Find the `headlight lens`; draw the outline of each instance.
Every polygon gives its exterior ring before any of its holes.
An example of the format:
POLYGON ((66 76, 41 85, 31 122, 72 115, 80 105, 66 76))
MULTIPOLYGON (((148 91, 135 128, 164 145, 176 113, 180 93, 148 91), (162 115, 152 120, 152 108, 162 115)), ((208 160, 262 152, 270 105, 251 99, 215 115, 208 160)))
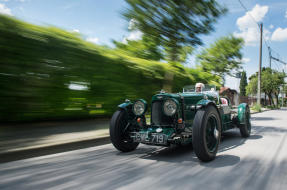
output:
POLYGON ((146 110, 146 104, 144 100, 137 100, 133 105, 133 111, 135 115, 140 116, 140 115, 144 114, 144 113, 146 110))
POLYGON ((171 99, 169 99, 165 101, 163 106, 164 112, 167 116, 171 116, 175 114, 177 109, 177 105, 175 101, 171 99))

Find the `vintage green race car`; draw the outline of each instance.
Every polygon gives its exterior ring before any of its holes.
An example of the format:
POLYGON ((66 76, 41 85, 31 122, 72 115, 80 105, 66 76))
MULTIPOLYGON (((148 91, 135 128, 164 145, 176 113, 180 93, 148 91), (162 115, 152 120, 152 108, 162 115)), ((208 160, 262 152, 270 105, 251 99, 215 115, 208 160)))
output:
POLYGON ((118 106, 119 109, 113 114, 110 124, 110 137, 112 143, 119 151, 126 152, 135 150, 140 143, 151 145, 169 146, 173 144, 185 144, 192 143, 194 151, 198 158, 202 161, 210 161, 215 158, 221 138, 222 132, 234 128, 239 128, 242 137, 249 137, 251 132, 250 111, 249 106, 245 103, 240 104, 235 111, 232 107, 228 98, 223 98, 219 96, 214 87, 210 87, 206 86, 204 90, 197 92, 189 86, 183 90, 183 93, 166 93, 162 91, 152 97, 151 108, 151 115, 150 124, 147 124, 145 114, 147 110, 147 101, 140 99, 133 102, 127 100, 118 106))

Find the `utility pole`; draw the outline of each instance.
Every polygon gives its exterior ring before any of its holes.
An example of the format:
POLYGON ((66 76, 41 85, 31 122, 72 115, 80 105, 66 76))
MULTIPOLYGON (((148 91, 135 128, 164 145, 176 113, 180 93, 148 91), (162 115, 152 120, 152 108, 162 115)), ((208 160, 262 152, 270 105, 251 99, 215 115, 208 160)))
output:
MULTIPOLYGON (((284 79, 283 90, 283 95, 282 100, 283 98, 282 108, 284 106, 284 102, 285 100, 284 99, 287 95, 285 91, 285 75, 286 77, 284 70, 283 71, 284 75, 284 79)), ((286 65, 285 64, 285 66, 286 66, 286 65)))
MULTIPOLYGON (((284 105, 284 95, 286 96, 285 92, 284 94, 285 91, 285 72, 283 67, 283 73, 284 77, 283 81, 284 81, 282 86, 281 97, 281 102, 282 106, 281 107, 285 106, 284 105)), ((284 65, 286 68, 286 63, 284 65)))
POLYGON ((260 23, 260 42, 259 57, 259 64, 258 79, 257 97, 257 104, 260 105, 261 105, 261 74, 262 58, 262 35, 263 25, 264 24, 260 23))
POLYGON ((272 57, 271 53, 271 49, 268 45, 269 57, 269 67, 271 70, 271 61, 272 57))

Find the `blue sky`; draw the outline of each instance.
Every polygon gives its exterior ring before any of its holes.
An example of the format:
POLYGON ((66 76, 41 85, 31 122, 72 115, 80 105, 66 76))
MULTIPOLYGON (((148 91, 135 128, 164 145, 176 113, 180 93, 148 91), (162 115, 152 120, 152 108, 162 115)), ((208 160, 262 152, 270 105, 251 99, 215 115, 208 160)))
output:
MULTIPOLYGON (((140 32, 136 32, 130 33, 128 30, 129 22, 124 20, 119 13, 127 6, 124 0, 29 0, 0 0, 0 13, 9 14, 28 22, 40 25, 51 25, 59 27, 69 31, 80 32, 84 39, 91 41, 98 44, 112 45, 111 39, 122 41, 126 38, 131 39, 136 39, 140 38, 140 32)), ((229 10, 229 12, 219 20, 215 26, 215 31, 206 36, 201 36, 206 48, 219 37, 229 34, 234 34, 245 39, 245 44, 243 51, 244 68, 249 76, 258 70, 259 38, 259 30, 253 20, 254 19, 258 22, 263 22, 264 26, 264 35, 267 42, 274 50, 273 55, 287 62, 287 56, 286 52, 287 44, 287 0, 241 0, 249 11, 248 14, 241 6, 238 0, 218 0, 218 2, 226 5, 229 10)), ((235 89, 240 81, 227 76, 226 85, 235 89)), ((263 44, 263 66, 268 66, 269 62, 268 57, 267 45, 263 44)), ((278 70, 283 70, 282 64, 273 62, 272 66, 278 70)), ((191 67, 195 66, 195 60, 192 56, 187 66, 191 67)), ((199 52, 204 47, 198 47, 195 53, 199 52)))

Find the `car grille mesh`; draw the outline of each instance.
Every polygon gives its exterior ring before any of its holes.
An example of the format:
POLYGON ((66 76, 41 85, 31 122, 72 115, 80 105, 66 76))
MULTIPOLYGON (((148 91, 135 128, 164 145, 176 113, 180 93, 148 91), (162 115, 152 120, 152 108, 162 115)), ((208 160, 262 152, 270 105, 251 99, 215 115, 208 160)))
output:
POLYGON ((167 116, 163 113, 163 109, 162 108, 163 102, 161 101, 156 101, 152 103, 152 115, 151 117, 153 126, 154 125, 171 125, 173 124, 173 120, 172 117, 167 116))

